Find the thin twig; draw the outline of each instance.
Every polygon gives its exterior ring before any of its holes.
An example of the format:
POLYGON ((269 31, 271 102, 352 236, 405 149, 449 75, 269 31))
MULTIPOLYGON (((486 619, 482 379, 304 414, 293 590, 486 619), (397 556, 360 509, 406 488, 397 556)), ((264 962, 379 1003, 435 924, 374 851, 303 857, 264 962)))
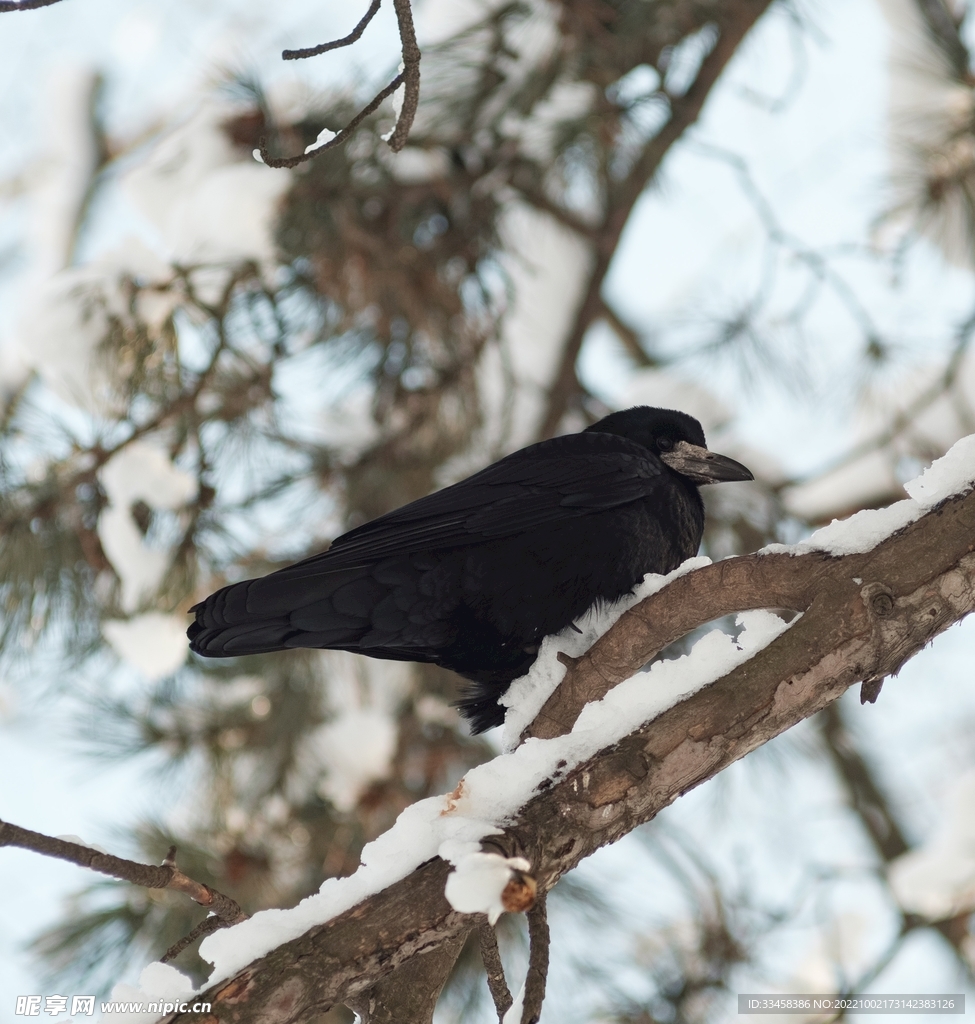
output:
POLYGON ((501 1024, 505 1015, 513 1003, 513 999, 507 984, 501 960, 495 931, 492 925, 485 919, 478 927, 478 934, 481 958, 486 972, 488 986, 501 1024))
POLYGON ((293 60, 309 58, 331 50, 350 45, 357 41, 380 8, 382 0, 374 0, 366 13, 350 34, 342 38, 313 47, 293 50, 283 50, 282 55, 282 60, 293 60))
POLYGON ((347 141, 353 130, 405 81, 405 73, 401 73, 387 86, 342 129, 329 141, 306 153, 288 158, 273 158, 267 148, 266 138, 262 136, 259 141, 259 151, 262 162, 271 167, 278 168, 292 168, 311 159, 319 153, 343 144, 347 141))
POLYGON ((30 10, 49 6, 62 1, 60 0, 21 0, 21 2, 13 2, 13 0, 0 0, 0 13, 4 13, 21 10, 30 10))
POLYGON ((172 945, 160 958, 160 962, 166 963, 174 959, 195 940, 203 937, 232 923, 215 915, 207 917, 195 927, 185 936, 172 945))
POLYGON ((175 847, 171 848, 161 866, 148 865, 117 857, 84 845, 38 833, 0 820, 0 846, 14 846, 73 863, 145 888, 170 889, 181 892, 209 910, 226 923, 236 923, 247 918, 236 901, 218 891, 183 874, 175 865, 175 847))
POLYGON ((546 909, 546 894, 540 893, 531 908, 527 913, 530 947, 528 972, 525 983, 523 1010, 520 1024, 537 1024, 539 1019, 544 998, 549 962, 550 937, 546 909))
MULTIPOLYGON (((394 129, 386 141, 394 152, 400 151, 405 145, 416 114, 419 98, 421 52, 417 44, 410 0, 393 0, 397 18, 402 50, 402 71, 382 90, 343 128, 328 141, 308 149, 305 153, 291 157, 272 157, 269 152, 266 138, 261 136, 257 152, 264 164, 276 168, 293 168, 311 159, 323 151, 340 146, 347 142, 356 127, 386 99, 400 88, 404 88, 403 103, 394 129)), ((299 59, 313 56, 340 47, 350 45, 357 40, 379 9, 381 0, 374 0, 366 14, 348 36, 313 48, 282 51, 283 59, 299 59)))

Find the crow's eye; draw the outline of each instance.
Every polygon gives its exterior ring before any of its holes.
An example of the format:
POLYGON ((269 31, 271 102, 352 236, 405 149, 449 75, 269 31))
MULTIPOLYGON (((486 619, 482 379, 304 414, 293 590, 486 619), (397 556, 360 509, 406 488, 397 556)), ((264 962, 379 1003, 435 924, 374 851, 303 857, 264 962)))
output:
POLYGON ((656 445, 660 451, 671 451, 674 447, 674 443, 672 439, 665 437, 657 438, 656 445))

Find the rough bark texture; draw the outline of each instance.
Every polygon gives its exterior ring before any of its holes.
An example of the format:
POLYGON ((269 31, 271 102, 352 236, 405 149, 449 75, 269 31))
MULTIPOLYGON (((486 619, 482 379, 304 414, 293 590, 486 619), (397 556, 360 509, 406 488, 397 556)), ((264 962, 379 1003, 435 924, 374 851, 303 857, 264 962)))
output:
MULTIPOLYGON (((868 553, 834 557, 825 554, 744 556, 689 573, 624 616, 588 654, 571 667, 563 684, 573 708, 587 694, 596 695, 636 671, 675 635, 725 613, 759 606, 806 609, 799 622, 749 661, 546 786, 491 843, 508 854, 528 857, 542 893, 585 857, 645 823, 680 795, 768 740, 825 707, 856 682, 879 680, 895 672, 939 633, 975 609, 975 493, 948 500, 868 553)), ((453 911, 443 895, 449 865, 437 858, 346 913, 281 946, 200 997, 213 1003, 210 1015, 187 1013, 170 1016, 170 1024, 241 1022, 252 1024, 296 1024, 338 1002, 350 1003, 396 969, 466 935, 475 919, 453 911)), ((430 991, 445 965, 432 958, 430 991)), ((575 715, 559 711, 563 724, 575 715)))

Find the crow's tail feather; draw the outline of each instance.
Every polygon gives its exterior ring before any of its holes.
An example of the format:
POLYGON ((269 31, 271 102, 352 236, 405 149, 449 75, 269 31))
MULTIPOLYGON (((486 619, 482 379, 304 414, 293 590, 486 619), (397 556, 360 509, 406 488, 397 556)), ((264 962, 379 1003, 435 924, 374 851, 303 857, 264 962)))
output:
POLYGON ((461 715, 471 723, 471 734, 476 735, 503 724, 507 708, 497 702, 510 685, 511 679, 505 681, 495 680, 488 681, 478 680, 465 689, 460 700, 454 702, 461 715))

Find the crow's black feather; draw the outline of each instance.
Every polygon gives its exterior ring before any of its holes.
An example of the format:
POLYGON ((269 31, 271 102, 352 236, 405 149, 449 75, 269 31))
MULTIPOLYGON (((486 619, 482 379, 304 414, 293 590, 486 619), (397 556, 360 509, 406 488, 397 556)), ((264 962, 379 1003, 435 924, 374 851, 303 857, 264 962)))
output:
POLYGON ((476 684, 459 706, 478 732, 504 720, 498 697, 533 663, 542 637, 567 627, 596 601, 613 601, 630 592, 647 572, 666 573, 697 552, 705 517, 697 485, 710 479, 748 479, 745 467, 706 452, 701 424, 683 413, 642 407, 611 415, 580 434, 562 436, 517 451, 469 478, 391 512, 336 539, 327 551, 267 576, 227 586, 198 604, 188 633, 193 651, 209 657, 227 657, 300 647, 342 649, 387 659, 431 662, 456 671, 476 684), (682 441, 711 460, 712 477, 679 470, 685 464, 668 454, 682 441))

